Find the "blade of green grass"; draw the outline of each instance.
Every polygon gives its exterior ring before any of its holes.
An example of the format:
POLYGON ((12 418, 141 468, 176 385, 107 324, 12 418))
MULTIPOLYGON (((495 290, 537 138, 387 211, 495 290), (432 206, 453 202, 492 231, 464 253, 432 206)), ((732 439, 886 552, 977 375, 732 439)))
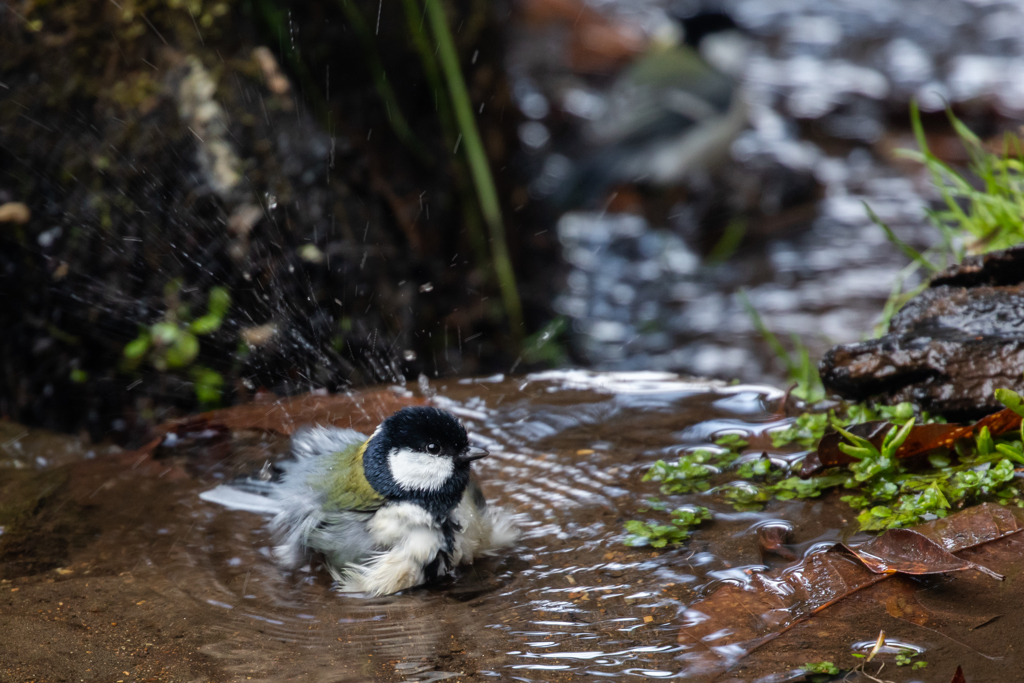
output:
POLYGON ((936 272, 940 270, 940 267, 932 263, 919 252, 908 244, 896 236, 892 230, 885 222, 880 219, 866 202, 862 202, 871 221, 883 229, 889 241, 894 245, 909 258, 922 266, 930 272, 936 272))
POLYGON ((461 71, 453 37, 440 0, 424 0, 427 17, 436 41, 442 69, 447 82, 452 105, 462 138, 462 144, 477 193, 482 213, 490 233, 492 259, 512 335, 517 341, 522 335, 522 311, 514 273, 506 242, 505 230, 496 188, 482 141, 476 123, 470 98, 461 71))
POLYGON ((778 339, 776 335, 767 328, 755 307, 751 303, 745 290, 739 290, 739 296, 744 308, 758 332, 769 346, 778 359, 785 365, 788 375, 795 376, 799 374, 800 370, 799 365, 793 361, 788 352, 778 339))
POLYGON ((719 263, 728 260, 738 249, 747 230, 747 222, 744 217, 738 216, 729 221, 724 230, 721 236, 709 253, 707 259, 708 263, 719 263))

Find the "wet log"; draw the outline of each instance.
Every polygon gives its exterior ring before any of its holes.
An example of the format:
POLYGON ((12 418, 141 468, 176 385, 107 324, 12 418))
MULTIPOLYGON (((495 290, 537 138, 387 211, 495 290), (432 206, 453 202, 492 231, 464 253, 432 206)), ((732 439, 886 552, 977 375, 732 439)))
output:
POLYGON ((884 403, 914 402, 931 412, 957 417, 976 416, 1001 408, 992 392, 1000 387, 1024 390, 1024 246, 970 258, 934 276, 926 290, 910 301, 891 321, 889 332, 879 339, 836 346, 825 355, 819 368, 826 390, 850 400, 874 399, 884 403))

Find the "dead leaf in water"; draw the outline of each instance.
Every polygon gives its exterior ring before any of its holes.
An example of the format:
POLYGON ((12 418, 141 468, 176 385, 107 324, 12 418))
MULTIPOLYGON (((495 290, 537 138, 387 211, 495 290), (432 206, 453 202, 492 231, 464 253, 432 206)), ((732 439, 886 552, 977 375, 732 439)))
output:
POLYGON ((966 683, 966 680, 962 670, 962 666, 958 666, 950 683, 966 683))
POLYGON ((298 427, 309 424, 350 428, 369 435, 382 420, 401 408, 427 403, 424 399, 396 393, 390 390, 363 391, 357 395, 335 394, 306 394, 289 398, 272 397, 245 404, 212 411, 164 423, 155 428, 156 437, 141 447, 121 454, 121 460, 136 467, 144 461, 149 460, 157 448, 165 443, 169 434, 182 439, 212 443, 221 441, 230 446, 231 433, 248 431, 277 433, 286 436, 291 435, 298 427))
MULTIPOLYGON (((784 569, 753 575, 747 585, 726 584, 686 611, 678 639, 683 648, 688 674, 713 673, 730 667, 754 650, 825 608, 862 589, 889 578, 893 573, 876 574, 855 558, 845 553, 823 552, 808 556, 802 562, 784 569)), ((953 553, 1024 530, 1024 510, 991 504, 982 504, 942 519, 919 525, 914 531, 935 544, 938 549, 953 553)))
MULTIPOLYGON (((971 425, 949 424, 926 424, 914 426, 896 454, 897 459, 910 458, 938 450, 952 448, 958 440, 974 438, 985 426, 994 437, 1020 427, 1021 417, 1008 408, 987 416, 971 425)), ((816 452, 812 452, 805 460, 800 472, 800 477, 807 477, 824 468, 851 463, 857 461, 839 449, 839 445, 846 442, 839 433, 833 431, 823 436, 816 452)), ((894 425, 886 421, 873 421, 850 426, 848 431, 871 442, 876 448, 880 448, 885 437, 894 425)))
POLYGON ((855 546, 839 545, 861 560, 868 569, 877 574, 897 572, 914 575, 939 574, 970 569, 974 569, 999 580, 1004 578, 987 568, 957 557, 926 536, 911 529, 890 529, 881 535, 865 543, 855 546))
POLYGON ((274 432, 289 436, 299 427, 307 424, 330 425, 353 429, 367 433, 372 432, 382 420, 394 412, 408 406, 425 404, 425 399, 401 395, 389 390, 376 390, 353 395, 337 394, 331 395, 307 394, 291 398, 277 398, 213 411, 163 425, 158 428, 159 433, 191 429, 203 425, 235 431, 249 430, 274 432))
POLYGON ((905 594, 895 593, 886 597, 885 604, 886 612, 891 616, 922 626, 926 626, 934 621, 933 615, 918 601, 913 593, 905 594))

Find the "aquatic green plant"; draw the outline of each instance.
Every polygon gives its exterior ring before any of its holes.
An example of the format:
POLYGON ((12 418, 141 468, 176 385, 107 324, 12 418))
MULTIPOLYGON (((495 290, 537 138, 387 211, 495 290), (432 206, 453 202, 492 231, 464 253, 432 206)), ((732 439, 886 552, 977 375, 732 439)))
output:
MULTIPOLYGON (((914 405, 908 402, 903 402, 893 406, 877 405, 865 402, 846 406, 842 416, 842 425, 846 427, 867 422, 882 420, 901 425, 912 419, 917 420, 922 424, 946 423, 944 418, 921 411, 919 415, 914 405)), ((769 433, 774 447, 779 448, 795 444, 810 448, 816 447, 835 415, 834 411, 814 413, 810 412, 799 415, 789 427, 769 433)))
POLYGON ((835 666, 833 662, 825 661, 819 662, 809 662, 804 664, 802 668, 808 674, 817 674, 838 675, 840 672, 839 668, 835 666))
MULTIPOLYGON (((821 491, 840 486, 854 491, 840 499, 859 512, 857 519, 862 530, 880 530, 917 524, 926 516, 944 517, 950 509, 984 499, 992 499, 1001 502, 1020 501, 1020 491, 1013 483, 1014 463, 1024 464, 1024 451, 1019 440, 1000 438, 997 443, 986 428, 981 429, 973 448, 961 448, 955 466, 951 458, 941 453, 933 454, 929 460, 930 469, 912 469, 896 458, 896 453, 913 428, 916 419, 909 403, 882 409, 865 406, 851 406, 844 421, 829 415, 832 426, 849 442, 839 444, 839 449, 856 460, 847 468, 834 468, 827 474, 806 480, 796 480, 784 489, 798 497, 820 496, 821 491), (847 430, 850 425, 884 418, 896 425, 886 435, 880 448, 847 430)), ((820 441, 824 428, 821 433, 805 434, 804 443, 820 441)), ((764 484, 778 499, 781 482, 764 484)), ((928 422, 940 421, 925 413, 921 417, 928 422)), ((821 419, 814 419, 814 427, 822 425, 821 419)), ((774 442, 780 445, 787 439, 779 439, 774 442)))
MULTIPOLYGON (((649 545, 656 548, 661 548, 671 544, 680 544, 688 538, 692 527, 712 518, 711 512, 707 508, 696 506, 678 507, 671 511, 669 524, 654 524, 637 520, 630 520, 625 523, 626 530, 630 533, 624 541, 625 545, 636 546, 649 545)), ((652 508, 664 510, 664 506, 658 500, 650 500, 649 504, 652 508)))
POLYGON ((928 663, 922 660, 913 661, 914 659, 923 654, 911 648, 903 648, 896 653, 895 662, 898 667, 907 666, 911 666, 911 670, 918 670, 927 667, 928 663))
MULTIPOLYGON (((944 419, 921 411, 908 402, 886 407, 863 403, 844 406, 837 412, 802 414, 789 427, 769 433, 775 448, 798 446, 809 450, 816 449, 829 426, 845 438, 837 447, 855 461, 848 466, 831 468, 806 480, 792 474, 792 468, 766 457, 742 452, 750 444, 737 434, 728 434, 715 440, 718 448, 704 447, 682 453, 674 462, 659 460, 650 466, 642 480, 660 482, 663 495, 706 493, 732 505, 737 510, 760 509, 767 501, 817 497, 831 490, 840 488, 850 492, 839 499, 855 510, 861 530, 872 531, 911 526, 931 517, 944 517, 952 510, 984 500, 1024 506, 1024 499, 1014 479, 1015 466, 1024 466, 1024 424, 1019 432, 994 437, 986 426, 981 428, 972 443, 958 443, 954 451, 937 451, 928 456, 928 466, 910 466, 896 454, 917 424, 945 423, 944 419), (849 431, 856 424, 886 420, 894 425, 879 446, 849 431)), ((1024 416, 1024 398, 1009 389, 998 389, 995 397, 1013 411, 1024 416)))

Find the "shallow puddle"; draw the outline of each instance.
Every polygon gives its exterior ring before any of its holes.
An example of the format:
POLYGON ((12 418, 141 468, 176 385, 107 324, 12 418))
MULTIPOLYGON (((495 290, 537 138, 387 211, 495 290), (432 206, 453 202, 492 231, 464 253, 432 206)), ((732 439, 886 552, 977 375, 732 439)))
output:
MULTIPOLYGON (((493 455, 474 466, 491 501, 516 511, 524 536, 505 556, 478 563, 444 584, 375 599, 335 594, 315 567, 288 576, 273 564, 262 517, 202 502, 197 493, 286 452, 287 438, 260 432, 198 435, 147 455, 72 448, 59 468, 5 445, 0 478, 3 501, 30 500, 31 520, 0 535, 0 633, 0 680, 326 681, 484 679, 531 681, 701 677, 677 639, 687 607, 725 581, 743 585, 752 573, 785 564, 781 558, 762 559, 755 530, 770 520, 787 520, 796 557, 847 534, 846 508, 832 499, 770 503, 763 512, 736 512, 712 493, 672 497, 672 503, 699 502, 715 511, 715 521, 700 528, 684 547, 661 551, 623 546, 623 521, 639 517, 658 484, 640 481, 649 464, 728 433, 744 433, 759 454, 764 433, 789 421, 777 414, 782 393, 767 387, 693 383, 665 374, 623 375, 560 372, 526 378, 462 380, 425 389, 435 403, 458 414, 493 455)), ((1013 664, 1010 635, 1017 621, 1001 612, 1017 592, 1012 552, 996 544, 967 552, 1008 577, 1002 584, 969 571, 952 578, 889 579, 839 606, 800 625, 742 662, 721 680, 789 680, 803 662, 830 659, 852 667, 850 652, 884 628, 901 641, 921 648, 930 667, 914 673, 889 663, 884 675, 894 680, 948 680, 957 663, 971 676, 1013 664)))

